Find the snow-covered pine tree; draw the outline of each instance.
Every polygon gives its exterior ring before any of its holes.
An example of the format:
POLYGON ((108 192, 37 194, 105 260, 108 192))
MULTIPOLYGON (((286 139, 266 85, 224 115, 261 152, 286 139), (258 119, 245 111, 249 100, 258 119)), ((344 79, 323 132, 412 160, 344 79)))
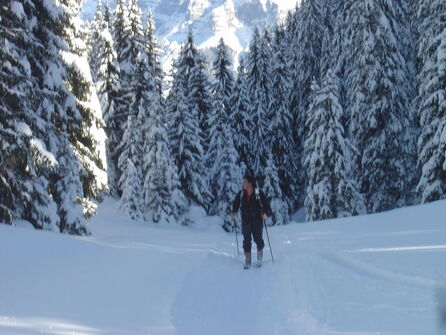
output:
POLYGON ((299 200, 296 196, 300 192, 296 189, 297 183, 296 177, 298 173, 296 164, 297 158, 295 155, 295 143, 292 134, 292 118, 290 109, 289 98, 291 90, 291 84, 289 68, 287 61, 285 40, 282 36, 284 32, 281 28, 277 28, 273 45, 274 60, 272 67, 272 103, 267 118, 269 121, 268 138, 270 142, 273 162, 277 169, 277 173, 279 177, 280 188, 289 208, 294 208, 299 200))
POLYGON ((262 189, 265 194, 270 201, 271 211, 272 209, 272 215, 271 220, 267 221, 269 225, 283 225, 288 224, 290 220, 289 213, 289 209, 286 198, 284 196, 281 190, 280 183, 279 172, 274 161, 273 155, 270 153, 265 170, 265 176, 264 185, 262 189))
POLYGON ((36 137, 31 128, 36 129, 37 126, 45 127, 45 120, 40 119, 34 111, 35 105, 39 102, 37 81, 31 71, 31 65, 26 55, 39 44, 29 28, 29 18, 34 19, 32 4, 15 1, 9 1, 4 5, 0 5, 0 39, 2 44, 0 48, 0 101, 0 142, 2 146, 0 153, 0 222, 10 224, 16 219, 23 219, 28 220, 38 229, 57 230, 58 218, 56 214, 57 207, 48 190, 48 176, 56 164, 54 156, 45 150, 42 139, 36 137))
POLYGON ((188 203, 186 198, 181 190, 181 186, 178 175, 176 166, 174 162, 169 148, 168 141, 167 131, 160 103, 155 101, 151 104, 150 113, 150 119, 146 120, 148 127, 145 137, 145 154, 144 158, 145 172, 144 186, 146 218, 154 222, 177 222, 183 224, 187 224, 188 222, 185 216, 188 208, 188 203))
POLYGON ((32 84, 25 50, 26 46, 25 37, 26 32, 25 21, 25 14, 23 5, 17 2, 9 1, 0 6, 0 97, 0 141, 1 145, 0 156, 0 223, 14 224, 12 219, 23 216, 24 208, 20 208, 21 201, 18 200, 24 185, 22 185, 32 178, 26 170, 27 159, 30 151, 27 147, 26 138, 23 133, 17 131, 15 124, 26 121, 27 114, 31 116, 32 112, 29 108, 26 97, 30 96, 32 84))
POLYGON ((135 165, 141 176, 145 176, 145 169, 144 167, 145 163, 143 158, 144 154, 144 135, 148 130, 149 126, 148 125, 150 116, 149 116, 151 109, 159 107, 159 101, 156 100, 154 78, 152 68, 149 67, 148 61, 148 57, 144 49, 141 51, 137 59, 137 64, 135 64, 135 71, 132 84, 134 92, 130 109, 131 115, 137 119, 136 125, 134 126, 141 128, 137 130, 141 133, 141 137, 135 139, 139 142, 137 145, 138 150, 135 154, 139 155, 138 161, 141 162, 141 165, 135 165))
MULTIPOLYGON (((208 177, 211 193, 218 197, 218 176, 220 172, 221 166, 217 157, 222 153, 224 142, 224 127, 229 124, 229 116, 231 108, 230 103, 230 99, 232 94, 234 83, 233 77, 230 68, 232 62, 229 57, 229 52, 222 38, 215 54, 213 65, 214 82, 213 85, 213 107, 207 121, 209 131, 208 133, 210 137, 207 139, 208 147, 206 155, 206 165, 209 169, 208 177)), ((214 200, 210 213, 214 213, 212 208, 216 209, 216 204, 214 200)))
MULTIPOLYGON (((347 44, 348 40, 346 37, 348 35, 347 8, 347 2, 343 0, 339 0, 333 10, 333 34, 331 55, 333 60, 332 67, 333 72, 338 79, 339 97, 339 101, 345 110, 342 123, 345 128, 347 137, 349 135, 349 129, 350 115, 347 110, 347 92, 346 75, 347 59, 349 55, 348 52, 344 52, 344 48, 348 49, 351 47, 347 44)), ((323 48, 323 52, 327 51, 323 48)), ((326 58, 326 55, 322 56, 326 58)))
POLYGON ((294 138, 296 141, 297 170, 300 174, 297 176, 298 184, 297 189, 302 191, 297 195, 303 202, 305 183, 305 170, 303 166, 304 156, 304 142, 307 131, 305 128, 305 116, 311 100, 311 85, 313 80, 319 81, 321 77, 320 72, 321 50, 323 42, 324 32, 320 0, 304 0, 294 14, 295 18, 291 21, 295 30, 289 32, 292 36, 289 59, 291 67, 292 87, 290 101, 290 106, 293 119, 294 138))
POLYGON ((119 182, 119 187, 122 191, 120 206, 124 213, 135 220, 141 219, 143 215, 143 194, 142 190, 143 180, 141 174, 141 166, 142 168, 141 156, 142 150, 140 141, 142 137, 140 124, 139 126, 137 116, 130 114, 128 118, 124 135, 121 145, 121 154, 118 162, 119 168, 122 172, 119 182))
POLYGON ((92 78, 94 83, 96 83, 98 79, 97 77, 102 60, 98 56, 103 48, 103 43, 107 43, 107 41, 103 41, 104 36, 102 35, 104 30, 108 29, 108 22, 104 20, 102 0, 98 0, 95 15, 91 22, 88 23, 88 38, 87 42, 88 52, 88 61, 90 66, 92 78))
POLYGON ((268 136, 268 115, 271 108, 272 100, 272 83, 271 76, 272 72, 271 65, 272 54, 270 36, 266 27, 262 37, 256 27, 254 32, 253 39, 249 48, 247 70, 247 88, 250 105, 248 112, 252 121, 252 126, 249 152, 247 168, 254 176, 260 176, 264 174, 270 148, 268 136))
POLYGON ((335 17, 334 15, 336 3, 334 4, 329 0, 321 0, 320 4, 321 6, 321 13, 323 22, 322 26, 324 35, 322 41, 321 53, 320 66, 320 73, 323 74, 327 73, 328 70, 334 68, 336 58, 333 57, 333 45, 335 25, 335 17))
POLYGON ((204 153, 201 143, 201 130, 198 123, 198 108, 189 109, 187 94, 184 87, 179 87, 170 93, 176 92, 174 98, 171 94, 170 99, 178 101, 174 104, 170 104, 168 120, 170 135, 170 143, 173 156, 177 167, 182 189, 188 199, 194 201, 200 205, 205 205, 205 201, 206 197, 210 198, 205 179, 205 170, 203 162, 204 153), (171 109, 173 105, 175 109, 171 109))
MULTIPOLYGON (((74 77, 78 74, 71 71, 70 62, 66 62, 71 48, 80 44, 79 35, 74 36, 67 33, 72 29, 77 16, 75 3, 66 1, 62 4, 41 1, 25 2, 12 1, 9 8, 2 6, 2 19, 2 23, 15 16, 15 20, 9 21, 8 33, 3 29, 5 46, 2 50, 5 54, 5 60, 2 59, 2 69, 9 69, 16 79, 13 83, 14 90, 8 93, 14 95, 21 91, 20 103, 13 98, 6 104, 13 104, 16 109, 9 120, 1 126, 10 128, 5 134, 15 137, 15 144, 10 147, 6 146, 2 159, 6 158, 5 168, 14 167, 15 171, 14 181, 7 187, 12 191, 15 206, 14 217, 27 219, 37 228, 80 234, 87 233, 83 220, 82 207, 77 204, 83 196, 81 179, 78 174, 81 166, 78 158, 68 154, 72 149, 72 144, 63 139, 75 138, 74 131, 81 121, 81 114, 76 104, 76 95, 79 88, 75 83, 79 79, 74 77), (73 222, 77 222, 76 228, 66 230, 73 222), (11 53, 11 41, 14 46, 21 45, 11 53), (67 176, 64 169, 68 169, 72 174, 67 176), (69 209, 70 215, 65 215, 69 209)), ((85 84, 84 90, 89 93, 89 83, 85 84)), ((10 174, 5 177, 4 184, 10 180, 10 174)), ((89 71, 88 64, 84 69, 89 71)))
POLYGON ((121 141, 121 137, 119 137, 121 123, 116 113, 117 109, 121 104, 120 97, 120 70, 116 53, 114 49, 114 42, 106 20, 105 30, 101 32, 102 43, 97 56, 101 61, 98 71, 96 85, 105 124, 105 131, 107 136, 106 145, 107 169, 108 188, 112 196, 117 196, 118 190, 119 171, 118 166, 119 153, 118 148, 121 141))
POLYGON ((419 33, 418 55, 421 71, 418 76, 419 88, 416 103, 420 116, 421 134, 418 141, 419 155, 418 161, 423 171, 417 187, 423 203, 434 201, 446 197, 446 118, 446 4, 439 0, 420 1, 418 21, 420 22, 419 33))
POLYGON ((144 29, 144 39, 146 59, 146 63, 142 64, 145 76, 139 80, 144 83, 143 97, 145 110, 138 114, 142 125, 144 138, 143 161, 144 167, 143 171, 144 179, 144 185, 145 217, 154 222, 178 222, 184 224, 189 223, 185 216, 188 206, 188 202, 182 191, 176 166, 171 153, 167 133, 166 118, 164 102, 162 95, 162 70, 159 61, 159 51, 155 36, 155 27, 152 15, 149 11, 147 18, 147 23, 144 29))
POLYGON ((60 219, 59 228, 60 232, 79 235, 88 235, 90 234, 86 228, 86 224, 82 215, 83 209, 82 205, 83 186, 80 179, 79 170, 73 167, 79 164, 75 155, 70 145, 67 135, 63 133, 60 139, 61 146, 58 148, 62 151, 58 153, 58 169, 53 177, 55 180, 55 188, 54 197, 58 205, 57 213, 60 219))
POLYGON ((138 6, 136 0, 132 0, 130 5, 129 14, 129 42, 129 49, 123 53, 125 61, 132 63, 127 63, 127 78, 130 82, 129 91, 131 94, 131 100, 128 111, 129 115, 126 126, 123 141, 119 147, 120 154, 118 162, 118 166, 122 174, 119 180, 119 189, 122 190, 121 203, 121 209, 134 219, 138 219, 142 217, 144 210, 144 192, 143 187, 144 173, 144 139, 143 135, 144 129, 144 124, 148 122, 149 114, 149 108, 152 102, 154 89, 153 71, 150 67, 147 47, 144 41, 144 34, 141 22, 141 11, 138 6))
POLYGON ((337 87, 335 77, 329 69, 321 88, 313 83, 314 97, 307 114, 307 126, 309 130, 305 143, 305 166, 307 170, 308 182, 307 194, 305 200, 306 221, 311 221, 350 216, 365 213, 366 208, 362 196, 359 192, 359 186, 353 176, 351 157, 355 150, 347 140, 341 121, 343 111, 338 99, 337 87))
MULTIPOLYGON (((72 160, 64 155, 70 151, 73 144, 63 140, 65 138, 72 139, 76 136, 75 131, 81 121, 82 116, 76 104, 78 86, 73 86, 75 72, 71 72, 69 66, 66 61, 73 41, 68 38, 67 34, 76 18, 76 5, 70 2, 58 3, 38 0, 31 3, 25 3, 26 23, 28 28, 27 35, 27 56, 30 66, 30 72, 33 79, 33 88, 31 96, 33 116, 29 121, 29 133, 36 138, 32 140, 34 146, 47 161, 51 162, 52 169, 44 168, 35 170, 35 184, 30 184, 30 201, 37 202, 37 206, 30 206, 26 218, 38 228, 54 230, 56 225, 60 228, 73 221, 83 222, 82 210, 71 211, 71 218, 60 217, 59 214, 70 202, 72 207, 76 207, 76 203, 66 197, 72 194, 67 190, 77 190, 80 182, 61 172, 63 165, 57 162, 70 161, 69 169, 74 170, 74 174, 79 173, 82 166, 79 161, 79 156, 72 160), (53 198, 57 203, 57 210, 54 205, 53 198), (62 188, 56 185, 64 185, 62 188)), ((79 230, 67 232, 83 234, 87 230, 78 225, 79 230)), ((75 199, 82 199, 84 195, 81 191, 75 199)), ((86 72, 90 72, 87 64, 86 66, 86 72)), ((90 93, 88 85, 86 91, 90 93)), ((87 182, 80 185, 86 186, 87 182)))
MULTIPOLYGON (((139 175, 145 178, 148 168, 151 163, 147 156, 150 148, 147 148, 147 141, 146 137, 150 131, 153 122, 152 117, 161 111, 161 97, 156 90, 153 64, 150 64, 149 59, 148 50, 143 45, 138 57, 132 86, 134 91, 130 108, 131 113, 137 120, 135 127, 137 127, 141 137, 134 139, 139 142, 136 144, 137 150, 134 154, 139 156, 137 160, 142 164, 135 165, 139 175)), ((144 187, 142 199, 147 199, 147 194, 148 190, 144 187)), ((145 205, 151 205, 146 202, 145 205)))
POLYGON ((174 65, 174 69, 172 87, 167 99, 167 108, 168 112, 166 120, 168 124, 168 133, 172 154, 177 167, 182 189, 187 198, 208 209, 210 205, 211 199, 210 193, 207 186, 204 162, 205 157, 203 147, 204 139, 200 122, 202 112, 200 112, 200 101, 199 99, 202 82, 200 84, 200 73, 203 69, 199 69, 200 56, 194 44, 191 31, 184 45, 182 46, 180 54, 174 65))
MULTIPOLYGON (((194 66, 191 67, 191 72, 189 73, 187 86, 189 91, 189 108, 195 108, 197 109, 200 128, 204 139, 209 139, 211 136, 211 130, 208 121, 214 113, 213 108, 213 102, 211 90, 212 85, 209 77, 207 68, 208 66, 205 56, 200 52, 198 52, 197 56, 193 61, 194 66)), ((202 141, 204 152, 207 153, 209 149, 207 140, 202 141)))
MULTIPOLYGON (((225 120, 226 120, 225 116, 226 112, 224 102, 224 98, 218 92, 218 95, 214 96, 214 102, 213 113, 209 116, 208 123, 210 126, 209 130, 208 149, 205 156, 206 158, 206 164, 208 172, 207 178, 210 192, 214 197, 218 197, 217 191, 218 187, 218 178, 221 167, 218 157, 222 152, 224 143, 223 135, 223 129, 226 124, 225 120)), ((213 198, 210 210, 210 214, 215 214, 216 203, 213 198)))
POLYGON ((359 152, 358 170, 361 175, 361 190, 365 196, 368 212, 374 212, 386 210, 404 205, 406 200, 404 194, 410 191, 410 182, 414 164, 410 150, 408 131, 410 131, 410 108, 404 82, 405 78, 405 61, 399 50, 394 32, 391 28, 396 25, 392 21, 393 15, 389 15, 383 8, 378 0, 372 0, 365 2, 349 0, 347 20, 350 24, 349 43, 349 48, 344 48, 344 52, 348 53, 347 83, 350 90, 348 109, 351 115, 350 129, 355 144, 359 152))
MULTIPOLYGON (((146 26, 144 28, 144 41, 147 51, 149 65, 153 70, 153 75, 155 82, 155 90, 158 95, 162 97, 162 91, 163 79, 164 73, 159 59, 162 51, 160 49, 156 38, 155 25, 153 15, 150 10, 147 14, 146 26)), ((164 99, 161 100, 164 101, 164 99)))
MULTIPOLYGON (((92 80, 87 59, 87 48, 81 37, 80 3, 75 0, 61 0, 65 5, 67 21, 64 26, 62 36, 68 45, 68 50, 62 51, 62 57, 67 73, 65 84, 73 97, 68 96, 66 106, 66 130, 74 152, 81 164, 81 169, 79 173, 82 183, 85 200, 101 198, 104 190, 107 186, 105 143, 106 139, 100 104, 96 92, 95 86, 92 80)), ((68 150, 62 151, 68 155, 68 150)))
MULTIPOLYGON (((129 113, 129 106, 132 100, 131 83, 131 78, 134 72, 133 65, 136 63, 132 57, 134 51, 131 47, 131 39, 132 41, 129 17, 130 16, 127 1, 123 0, 117 0, 115 9, 113 15, 112 34, 118 63, 120 70, 119 77, 119 82, 117 88, 119 87, 117 104, 115 106, 114 114, 113 118, 116 126, 116 133, 115 137, 122 140, 125 129, 125 125, 127 121, 129 113)), ((118 146, 116 149, 115 157, 120 157, 121 153, 118 146)), ((118 167, 116 179, 119 180, 122 172, 118 167)), ((119 195, 123 192, 118 188, 117 194, 119 195)))
POLYGON ((294 66, 293 81, 293 92, 291 104, 291 108, 293 108, 296 115, 299 113, 303 114, 303 118, 305 118, 305 114, 311 101, 311 85, 313 80, 319 81, 321 77, 320 68, 321 51, 324 33, 323 24, 323 15, 320 3, 321 0, 304 0, 296 12, 297 20, 296 30, 294 32, 294 42, 291 52, 296 55, 291 59, 294 66))
POLYGON ((387 15, 391 17, 392 30, 397 39, 397 46, 399 51, 404 59, 401 75, 405 77, 399 80, 401 90, 404 92, 405 107, 409 126, 406 132, 407 153, 410 155, 409 160, 413 166, 407 174, 407 178, 406 189, 403 193, 404 198, 403 205, 419 204, 420 200, 415 190, 421 174, 421 170, 416 164, 418 157, 417 142, 420 135, 419 114, 413 103, 417 93, 416 66, 416 37, 414 29, 414 24, 412 12, 413 0, 403 1, 387 1, 381 0, 383 3, 383 7, 387 15))
POLYGON ((215 57, 213 63, 213 73, 214 77, 213 88, 212 92, 214 97, 220 95, 223 99, 226 114, 225 117, 225 121, 227 124, 228 119, 231 115, 231 104, 230 100, 232 96, 234 88, 235 82, 234 76, 232 71, 232 67, 233 63, 230 54, 230 50, 225 44, 223 38, 221 38, 218 45, 215 53, 215 57))
POLYGON ((0 102, 0 140, 2 147, 0 154, 0 223, 13 224, 13 220, 18 219, 29 220, 37 229, 57 230, 58 218, 56 214, 57 206, 48 191, 48 181, 46 177, 56 164, 53 156, 44 151, 43 143, 33 135, 29 125, 36 125, 39 121, 32 108, 34 100, 32 94, 33 80, 26 55, 28 51, 27 38, 32 39, 25 28, 25 14, 22 6, 17 8, 18 2, 14 5, 8 6, 0 6, 0 37, 5 44, 0 49, 0 94, 3 98, 0 102))
POLYGON ((222 150, 216 158, 216 162, 220 168, 215 177, 216 183, 215 187, 214 212, 223 219, 223 228, 227 231, 233 230, 235 228, 230 214, 232 209, 232 202, 238 192, 240 192, 240 181, 242 180, 243 172, 243 168, 239 163, 238 153, 237 152, 234 145, 232 131, 229 124, 224 124, 223 127, 222 146, 222 150))
POLYGON ((232 129, 234 129, 234 144, 239 156, 240 163, 247 167, 250 155, 250 145, 251 133, 253 129, 252 124, 252 120, 248 112, 250 105, 246 80, 247 75, 246 71, 244 58, 240 56, 235 86, 231 100, 232 110, 232 116, 229 121, 232 129))
POLYGON ((112 13, 110 9, 110 5, 109 0, 105 0, 105 6, 104 10, 103 17, 104 22, 106 22, 110 31, 111 31, 113 26, 113 22, 112 13))

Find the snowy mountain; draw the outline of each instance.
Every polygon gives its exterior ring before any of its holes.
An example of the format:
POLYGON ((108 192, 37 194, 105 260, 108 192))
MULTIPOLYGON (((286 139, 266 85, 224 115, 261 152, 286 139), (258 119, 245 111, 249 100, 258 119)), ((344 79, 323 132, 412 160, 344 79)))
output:
POLYGON ((377 214, 306 224, 295 224, 273 227, 269 231, 275 262, 271 262, 269 250, 265 248, 264 267, 242 270, 242 257, 237 255, 234 235, 222 232, 218 217, 205 217, 196 210, 193 215, 196 222, 191 228, 178 225, 160 225, 132 221, 119 212, 117 201, 106 199, 89 225, 94 236, 81 238, 22 228, 27 225, 20 221, 17 228, 0 225, 0 334, 19 335, 55 334, 114 335, 265 335, 269 334, 286 335, 370 335, 375 334, 434 335, 446 334, 445 276, 446 228, 444 224, 445 201, 377 214))
MULTIPOLYGON (((253 29, 257 27, 262 27, 266 24, 273 25, 279 20, 283 20, 286 16, 288 11, 296 7, 300 0, 139 0, 140 7, 146 12, 152 10, 157 28, 157 36, 164 52, 162 62, 165 70, 170 69, 173 60, 178 53, 181 45, 184 41, 189 30, 193 31, 196 43, 200 49, 208 49, 216 46, 220 38, 224 38, 226 44, 233 50, 236 64, 237 64, 237 55, 248 48, 253 29)), ((84 6, 84 20, 94 16, 96 4, 96 0, 87 0, 84 6)))

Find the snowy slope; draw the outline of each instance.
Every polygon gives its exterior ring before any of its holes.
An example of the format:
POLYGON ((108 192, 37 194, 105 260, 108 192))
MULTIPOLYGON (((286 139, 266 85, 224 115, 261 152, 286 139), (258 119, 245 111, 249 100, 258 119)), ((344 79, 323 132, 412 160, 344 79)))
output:
POLYGON ((446 201, 374 215, 310 224, 294 224, 269 229, 276 263, 272 264, 267 250, 265 266, 260 269, 242 270, 242 260, 237 255, 234 235, 223 233, 216 218, 206 218, 195 212, 198 222, 194 227, 162 226, 127 221, 116 209, 118 204, 109 199, 99 207, 99 213, 90 224, 93 238, 79 238, 0 225, 0 334, 140 334, 163 335, 214 335, 391 334, 444 334, 446 329, 440 327, 438 292, 445 292, 446 227, 445 223, 446 201))
MULTIPOLYGON (((191 28, 199 48, 207 50, 216 46, 220 38, 224 39, 226 44, 232 49, 236 64, 238 60, 237 55, 248 48, 253 30, 256 26, 262 28, 266 23, 273 26, 277 19, 282 20, 286 17, 287 12, 295 8, 299 0, 140 0, 139 3, 144 12, 150 9, 153 13, 157 29, 157 36, 164 52, 162 60, 164 69, 168 73, 174 58, 178 55, 181 44, 185 41, 188 32, 191 28)), ((84 5, 83 18, 90 18, 94 16, 96 5, 96 0, 87 0, 84 5)))

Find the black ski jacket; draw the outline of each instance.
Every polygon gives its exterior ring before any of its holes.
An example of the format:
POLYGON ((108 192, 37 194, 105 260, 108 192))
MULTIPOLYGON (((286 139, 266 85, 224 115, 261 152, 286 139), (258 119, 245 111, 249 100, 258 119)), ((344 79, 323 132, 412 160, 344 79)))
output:
POLYGON ((260 219, 262 214, 266 214, 267 216, 271 216, 271 210, 269 201, 264 193, 259 189, 257 195, 255 191, 249 200, 246 191, 242 191, 237 194, 233 202, 232 209, 236 214, 240 207, 242 222, 258 219, 260 219))

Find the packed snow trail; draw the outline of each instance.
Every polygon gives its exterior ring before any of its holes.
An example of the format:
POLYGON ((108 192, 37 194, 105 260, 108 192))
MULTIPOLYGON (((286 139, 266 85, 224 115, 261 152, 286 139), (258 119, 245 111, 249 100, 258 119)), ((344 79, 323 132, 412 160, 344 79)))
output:
POLYGON ((280 302, 283 298, 279 291, 279 284, 278 273, 269 263, 260 269, 254 267, 246 271, 242 269, 242 259, 224 252, 212 251, 205 260, 186 280, 173 305, 173 316, 174 324, 179 334, 213 334, 217 335, 232 334, 273 334, 277 324, 281 323, 282 314, 276 306, 280 306, 280 302))

